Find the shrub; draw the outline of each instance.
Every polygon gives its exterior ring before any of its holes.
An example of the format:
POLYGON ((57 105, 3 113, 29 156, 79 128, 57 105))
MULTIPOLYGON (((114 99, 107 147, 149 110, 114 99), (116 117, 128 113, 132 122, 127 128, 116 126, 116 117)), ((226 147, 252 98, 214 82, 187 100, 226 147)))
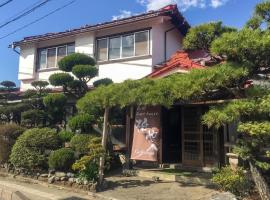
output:
POLYGON ((88 152, 88 147, 89 143, 94 136, 93 135, 85 134, 77 134, 71 139, 70 144, 72 149, 77 152, 81 154, 84 154, 88 152))
POLYGON ((70 141, 75 134, 73 132, 62 130, 63 131, 59 132, 59 139, 60 139, 62 143, 69 142, 70 142, 70 141))
POLYGON ((33 126, 37 126, 44 122, 44 121, 46 118, 46 113, 42 110, 33 109, 26 111, 22 112, 22 123, 25 125, 33 126))
POLYGON ((47 161, 46 150, 52 150, 56 149, 59 145, 58 136, 55 130, 48 128, 33 128, 35 129, 30 129, 24 132, 17 140, 14 146, 13 146, 10 158, 11 163, 16 167, 24 168, 29 169, 47 169, 47 161))
POLYGON ((96 76, 98 74, 98 70, 95 66, 85 65, 77 65, 73 67, 72 72, 78 79, 83 79, 87 82, 92 78, 96 76))
POLYGON ((0 164, 5 163, 8 161, 11 151, 13 145, 14 145, 17 138, 18 137, 23 133, 24 129, 21 127, 15 124, 7 124, 5 125, 1 125, 0 128, 0 164))
POLYGON ((93 86, 96 87, 100 86, 101 85, 105 85, 106 86, 114 82, 110 79, 108 78, 102 78, 104 79, 100 79, 94 82, 93 81, 93 86))
POLYGON ((82 133, 86 133, 92 130, 92 125, 94 121, 94 117, 92 115, 86 114, 80 114, 71 118, 68 123, 69 127, 74 131, 79 130, 81 130, 82 133))
POLYGON ((79 179, 84 180, 92 181, 96 181, 98 180, 98 176, 99 162, 101 156, 105 156, 105 151, 102 146, 101 143, 101 138, 99 137, 94 137, 90 140, 87 150, 88 148, 88 154, 84 156, 79 160, 78 160, 72 165, 72 169, 78 171, 79 171, 79 179))
POLYGON ((49 78, 49 81, 51 85, 56 86, 61 86, 65 85, 67 86, 70 82, 74 80, 74 79, 70 74, 66 73, 54 73, 56 74, 52 74, 49 78))
POLYGON ((243 196, 247 194, 250 190, 252 186, 251 182, 247 177, 247 176, 242 168, 238 168, 236 171, 232 170, 230 166, 226 166, 215 173, 212 179, 213 183, 214 183, 221 189, 225 191, 229 191, 236 195, 241 196, 243 196))
POLYGON ((65 171, 70 170, 73 163, 75 162, 74 151, 70 149, 66 148, 62 148, 52 152, 49 157, 49 162, 48 160, 49 168, 52 169, 59 170, 63 170, 65 171))
POLYGON ((84 54, 79 53, 76 53, 69 55, 65 57, 58 62, 59 68, 61 70, 67 72, 71 72, 73 67, 76 65, 89 65, 94 66, 96 63, 94 59, 84 54))
POLYGON ((44 96, 43 102, 46 107, 46 108, 48 112, 49 118, 51 119, 52 123, 61 123, 64 117, 65 113, 65 106, 67 101, 67 97, 63 94, 58 93, 54 94, 50 94, 45 97, 44 96))

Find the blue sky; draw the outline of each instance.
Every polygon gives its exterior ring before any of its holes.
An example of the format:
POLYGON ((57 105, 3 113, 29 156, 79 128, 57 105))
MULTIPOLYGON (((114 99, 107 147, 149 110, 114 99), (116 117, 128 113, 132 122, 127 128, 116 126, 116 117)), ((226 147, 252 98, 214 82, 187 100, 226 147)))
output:
MULTIPOLYGON (((145 12, 145 11, 158 8, 166 4, 173 3, 177 3, 180 10, 189 23, 193 26, 201 23, 220 20, 224 22, 224 24, 240 28, 242 27, 252 14, 254 6, 261 0, 97 0, 77 0, 75 3, 35 24, 4 39, 0 39, 0 81, 5 80, 11 80, 19 84, 17 78, 19 57, 20 56, 7 47, 11 42, 20 40, 24 37, 39 34, 62 31, 72 28, 75 28, 87 24, 93 24, 111 20, 113 18, 127 16, 132 14, 145 12)), ((28 23, 69 2, 71 0, 51 0, 51 1, 26 17, 23 18, 0 29, 0 37, 1 37, 28 23)), ((39 0, 14 0, 7 5, 0 8, 0 25, 13 16, 39 0)), ((0 0, 0 6, 5 0, 0 0)))

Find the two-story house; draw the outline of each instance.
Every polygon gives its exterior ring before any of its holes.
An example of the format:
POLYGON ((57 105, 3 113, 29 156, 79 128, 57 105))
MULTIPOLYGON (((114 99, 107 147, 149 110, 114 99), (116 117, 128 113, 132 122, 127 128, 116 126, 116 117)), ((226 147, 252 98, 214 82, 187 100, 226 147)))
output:
MULTIPOLYGON (((99 73, 95 80, 103 78, 111 78, 115 83, 130 79, 140 79, 144 77, 161 78, 174 73, 186 73, 191 69, 195 68, 199 69, 204 68, 205 61, 209 61, 209 56, 203 52, 182 52, 182 40, 190 27, 175 5, 170 5, 161 9, 130 17, 94 25, 89 25, 76 29, 55 33, 50 33, 42 35, 27 37, 20 41, 14 42, 11 46, 20 50, 19 73, 20 87, 22 92, 31 88, 31 82, 38 80, 48 80, 51 74, 59 72, 57 65, 58 61, 67 55, 76 52, 86 54, 95 58, 99 69, 99 73)), ((132 127, 136 128, 136 120, 147 123, 146 118, 150 117, 156 129, 158 126, 162 133, 158 153, 152 161, 156 160, 160 163, 180 163, 184 165, 204 167, 221 166, 225 161, 225 154, 226 148, 225 143, 234 140, 234 127, 228 125, 217 133, 201 124, 200 118, 210 105, 204 103, 200 105, 186 105, 178 104, 169 109, 159 107, 157 111, 150 108, 142 107, 128 117, 125 124, 127 132, 123 134, 127 151, 132 151, 131 157, 135 160, 149 160, 149 158, 139 156, 144 152, 148 155, 148 145, 143 146, 144 138, 137 138, 132 127)))
POLYGON ((21 83, 20 88, 22 92, 31 88, 31 82, 37 80, 44 80, 48 81, 50 75, 59 71, 57 65, 58 61, 66 55, 76 52, 86 54, 95 58, 97 62, 99 70, 98 76, 95 80, 102 78, 109 78, 116 82, 121 82, 127 79, 139 79, 146 76, 152 72, 154 66, 167 60, 173 53, 182 48, 182 39, 189 29, 189 25, 179 11, 176 5, 170 5, 159 10, 153 11, 130 17, 94 25, 87 25, 76 29, 55 33, 26 37, 22 41, 15 42, 10 46, 13 48, 19 48, 20 53, 19 68, 19 79, 21 83))

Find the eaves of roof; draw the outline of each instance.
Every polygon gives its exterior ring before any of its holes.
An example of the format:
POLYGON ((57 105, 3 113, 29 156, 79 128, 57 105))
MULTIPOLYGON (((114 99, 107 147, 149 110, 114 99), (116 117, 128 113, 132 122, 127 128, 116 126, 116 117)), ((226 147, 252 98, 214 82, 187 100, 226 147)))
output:
POLYGON ((117 26, 124 25, 132 23, 150 19, 160 16, 169 16, 171 17, 174 24, 180 31, 185 36, 190 26, 188 23, 179 11, 177 7, 177 5, 169 5, 161 9, 154 11, 149 11, 149 12, 138 15, 112 21, 108 22, 101 23, 93 25, 86 25, 82 27, 70 30, 62 31, 64 32, 50 33, 40 35, 25 37, 23 40, 15 42, 8 47, 10 47, 14 48, 21 45, 26 44, 38 42, 51 39, 55 39, 64 37, 71 36, 88 32, 100 30, 107 28, 111 28, 117 26))

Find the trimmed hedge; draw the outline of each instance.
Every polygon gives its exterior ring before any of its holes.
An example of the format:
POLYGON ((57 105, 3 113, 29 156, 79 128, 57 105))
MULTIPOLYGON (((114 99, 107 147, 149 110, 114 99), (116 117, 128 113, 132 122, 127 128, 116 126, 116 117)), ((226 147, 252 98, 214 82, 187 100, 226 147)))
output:
POLYGON ((56 150, 59 146, 59 141, 58 136, 55 130, 48 128, 34 128, 26 131, 19 137, 14 145, 10 156, 10 160, 12 164, 16 167, 29 169, 33 170, 34 169, 47 169, 47 160, 46 151, 51 150, 56 150))
POLYGON ((73 132, 62 130, 63 131, 59 132, 59 137, 62 143, 67 142, 69 142, 75 134, 73 132))
POLYGON ((89 150, 89 148, 88 147, 91 140, 91 139, 95 137, 94 135, 84 134, 77 134, 71 139, 70 144, 72 149, 77 152, 81 154, 86 154, 89 150))
POLYGON ((55 151, 54 151, 50 154, 48 162, 50 170, 51 169, 59 170, 63 170, 65 171, 70 170, 72 165, 75 161, 74 151, 71 149, 66 148, 62 148, 55 151))

